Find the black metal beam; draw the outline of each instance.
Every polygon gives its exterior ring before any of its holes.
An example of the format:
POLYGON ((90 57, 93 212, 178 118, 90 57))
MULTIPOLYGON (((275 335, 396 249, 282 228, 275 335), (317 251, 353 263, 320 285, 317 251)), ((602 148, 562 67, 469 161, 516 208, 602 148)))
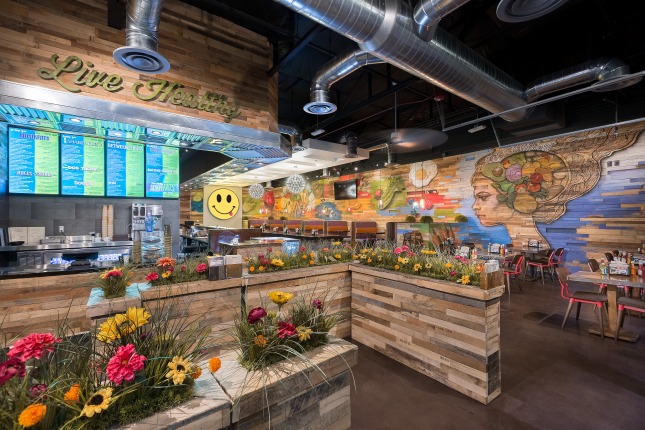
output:
POLYGON ((272 77, 282 66, 287 64, 306 46, 323 30, 327 28, 323 26, 318 24, 311 29, 307 33, 298 43, 293 49, 275 63, 267 72, 267 77, 272 77))

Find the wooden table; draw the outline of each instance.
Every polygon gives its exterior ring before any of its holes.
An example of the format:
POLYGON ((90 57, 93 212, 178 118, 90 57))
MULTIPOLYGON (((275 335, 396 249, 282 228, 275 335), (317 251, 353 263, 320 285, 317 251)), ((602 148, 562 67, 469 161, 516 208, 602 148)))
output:
MULTIPOLYGON (((618 314, 617 295, 617 285, 626 286, 637 288, 645 288, 645 281, 640 277, 635 276, 609 275, 603 275, 597 272, 579 271, 568 276, 568 280, 578 282, 592 284, 596 285, 603 284, 607 285, 608 311, 608 323, 605 327, 605 331, 604 335, 613 338, 616 327, 618 314)), ((619 339, 631 342, 635 342, 639 339, 640 334, 635 332, 621 329, 619 333, 619 339)), ((600 331, 597 327, 589 330, 590 333, 600 335, 600 331)))

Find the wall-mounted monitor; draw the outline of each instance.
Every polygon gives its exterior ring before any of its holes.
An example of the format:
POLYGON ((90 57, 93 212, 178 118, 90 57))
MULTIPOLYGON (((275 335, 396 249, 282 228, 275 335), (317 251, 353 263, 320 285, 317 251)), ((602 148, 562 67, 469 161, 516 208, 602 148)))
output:
POLYGON ((144 197, 145 193, 145 145, 136 143, 112 140, 106 140, 106 155, 108 162, 106 167, 107 173, 106 195, 109 197, 144 197))
POLYGON ((14 127, 9 127, 9 193, 57 195, 59 192, 59 135, 56 133, 40 131, 14 127))
POLYGON ((105 196, 105 139, 78 135, 61 134, 61 194, 72 196, 105 196))
POLYGON ((335 200, 340 200, 357 199, 357 184, 356 180, 349 180, 347 181, 339 181, 334 183, 334 196, 335 200))
POLYGON ((179 198, 179 149, 171 147, 151 145, 146 145, 146 184, 145 191, 146 197, 153 198, 179 198))

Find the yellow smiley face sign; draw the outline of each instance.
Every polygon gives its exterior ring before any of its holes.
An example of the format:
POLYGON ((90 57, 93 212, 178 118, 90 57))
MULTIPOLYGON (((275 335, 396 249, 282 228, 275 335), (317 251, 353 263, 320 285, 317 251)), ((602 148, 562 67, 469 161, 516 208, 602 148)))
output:
POLYGON ((239 208, 239 197, 232 191, 225 188, 221 188, 212 192, 208 199, 208 208, 210 213, 217 219, 226 220, 235 216, 239 208))

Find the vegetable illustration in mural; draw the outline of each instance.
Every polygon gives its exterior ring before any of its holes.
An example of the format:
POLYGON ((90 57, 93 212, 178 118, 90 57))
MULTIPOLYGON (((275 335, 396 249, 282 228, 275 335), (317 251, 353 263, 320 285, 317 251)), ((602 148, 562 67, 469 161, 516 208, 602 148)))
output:
MULTIPOLYGON (((381 193, 380 198, 383 202, 382 207, 384 209, 388 208, 397 193, 405 191, 405 185, 404 180, 401 176, 397 175, 382 181, 381 193)), ((377 198, 375 192, 375 198, 377 198)))
POLYGON ((263 196, 263 200, 266 205, 272 208, 275 204, 275 196, 273 191, 271 190, 266 190, 263 196))
POLYGON ((244 195, 242 203, 242 205, 244 213, 254 212, 259 209, 259 208, 261 201, 257 199, 255 199, 248 195, 244 195))

